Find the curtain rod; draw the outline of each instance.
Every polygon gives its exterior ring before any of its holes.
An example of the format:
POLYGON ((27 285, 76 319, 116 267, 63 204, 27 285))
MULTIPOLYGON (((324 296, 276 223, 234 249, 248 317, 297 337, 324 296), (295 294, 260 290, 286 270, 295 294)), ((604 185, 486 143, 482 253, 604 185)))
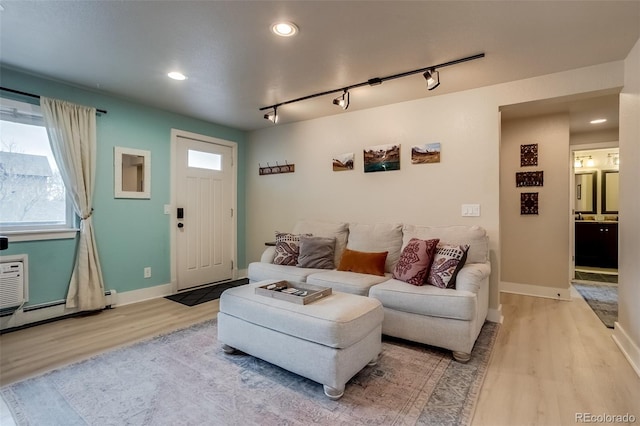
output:
MULTIPOLYGON (((33 94, 26 92, 16 90, 4 87, 0 87, 0 90, 9 92, 29 97, 40 99, 40 95, 33 94)), ((103 114, 107 114, 107 111, 102 109, 96 109, 96 112, 103 114)))

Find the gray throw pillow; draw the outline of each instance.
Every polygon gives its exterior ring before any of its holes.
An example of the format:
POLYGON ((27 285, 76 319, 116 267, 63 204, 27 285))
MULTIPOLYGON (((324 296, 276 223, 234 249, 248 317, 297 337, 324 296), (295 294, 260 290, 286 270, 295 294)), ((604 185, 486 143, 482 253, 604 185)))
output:
POLYGON ((334 255, 336 238, 323 237, 301 236, 299 244, 299 252, 297 264, 298 267, 322 269, 334 269, 334 255))

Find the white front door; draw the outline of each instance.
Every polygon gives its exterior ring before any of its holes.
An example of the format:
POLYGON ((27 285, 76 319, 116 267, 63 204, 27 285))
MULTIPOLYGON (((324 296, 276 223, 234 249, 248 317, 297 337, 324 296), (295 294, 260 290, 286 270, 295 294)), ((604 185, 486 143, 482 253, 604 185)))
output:
POLYGON ((233 151, 231 147, 207 142, 178 135, 175 154, 176 190, 175 198, 176 204, 175 218, 176 234, 176 274, 178 290, 233 278, 232 248, 233 212, 232 200, 233 180, 233 151))

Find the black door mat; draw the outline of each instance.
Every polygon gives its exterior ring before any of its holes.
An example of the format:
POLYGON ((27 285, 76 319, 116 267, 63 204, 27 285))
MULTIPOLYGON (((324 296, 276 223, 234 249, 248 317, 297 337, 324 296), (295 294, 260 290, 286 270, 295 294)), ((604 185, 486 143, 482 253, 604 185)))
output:
POLYGON ((248 278, 241 279, 232 281, 203 287, 193 290, 180 293, 174 295, 166 296, 165 298, 182 304, 188 306, 193 306, 219 298, 223 291, 230 288, 247 284, 249 283, 248 278))

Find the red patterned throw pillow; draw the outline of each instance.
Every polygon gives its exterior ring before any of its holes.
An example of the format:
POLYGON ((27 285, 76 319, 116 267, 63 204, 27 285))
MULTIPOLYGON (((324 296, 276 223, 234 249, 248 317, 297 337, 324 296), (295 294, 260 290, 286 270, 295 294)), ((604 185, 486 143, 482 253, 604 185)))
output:
MULTIPOLYGON (((287 233, 276 232, 276 254, 273 263, 279 265, 292 266, 296 266, 298 261, 299 253, 300 235, 287 233)), ((306 236, 311 236, 311 234, 302 234, 306 236)))
POLYGON ((402 251, 400 258, 395 267, 393 273, 394 278, 408 283, 413 285, 420 286, 424 284, 429 273, 429 270, 433 261, 436 248, 439 241, 439 239, 423 240, 412 238, 402 251))
POLYGON ((456 245, 440 244, 437 247, 433 263, 427 279, 427 284, 442 288, 455 288, 455 279, 460 269, 464 266, 466 259, 469 245, 456 245))

